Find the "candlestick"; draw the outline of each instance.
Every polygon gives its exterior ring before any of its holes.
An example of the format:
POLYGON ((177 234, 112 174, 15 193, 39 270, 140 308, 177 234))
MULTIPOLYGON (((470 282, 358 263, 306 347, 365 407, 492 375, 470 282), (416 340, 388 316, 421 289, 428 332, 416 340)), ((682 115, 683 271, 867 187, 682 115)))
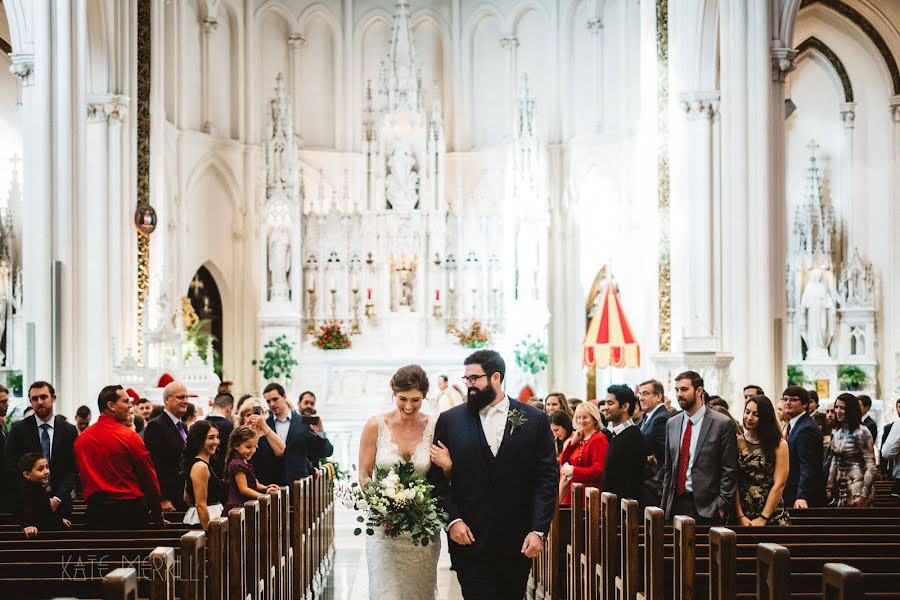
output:
POLYGON ((372 288, 368 288, 367 291, 367 300, 371 300, 372 298, 372 288))
POLYGON ((440 291, 441 290, 437 289, 435 291, 435 301, 438 302, 440 301, 440 291))

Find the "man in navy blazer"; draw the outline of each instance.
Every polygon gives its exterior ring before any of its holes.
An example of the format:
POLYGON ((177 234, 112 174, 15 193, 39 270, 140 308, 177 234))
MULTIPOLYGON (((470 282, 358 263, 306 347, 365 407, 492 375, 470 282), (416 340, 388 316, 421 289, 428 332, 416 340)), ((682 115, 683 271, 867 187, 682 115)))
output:
POLYGON ((661 472, 665 457, 666 439, 666 424, 672 414, 663 405, 664 393, 664 388, 661 382, 652 379, 639 384, 638 391, 640 406, 644 416, 639 425, 640 430, 644 435, 648 445, 656 459, 658 468, 661 472))
POLYGON ((788 442, 790 462, 788 479, 783 492, 783 499, 785 506, 800 509, 825 505, 825 478, 823 468, 823 435, 821 430, 808 413, 810 398, 807 390, 799 386, 791 386, 784 390, 782 398, 784 416, 789 420, 784 434, 788 442))
POLYGON ((448 534, 450 555, 465 599, 521 600, 524 596, 532 559, 540 553, 556 508, 559 479, 559 469, 547 413, 507 397, 501 388, 505 373, 505 363, 498 353, 490 350, 479 350, 464 360, 468 391, 467 402, 441 413, 435 428, 434 443, 447 446, 453 461, 452 486, 440 468, 432 467, 429 478, 449 518, 448 534))
POLYGON ((259 481, 265 484, 288 485, 313 473, 315 464, 322 458, 330 457, 333 453, 333 446, 325 437, 321 419, 316 423, 309 424, 303 423, 301 414, 291 409, 287 402, 285 390, 280 384, 272 382, 265 387, 263 395, 270 410, 267 423, 285 443, 285 450, 282 456, 276 456, 266 437, 260 438, 257 451, 251 459, 259 481))
POLYGON ((22 475, 17 466, 19 459, 26 453, 38 453, 46 457, 49 451, 51 509, 65 516, 71 513, 72 494, 76 477, 76 470, 74 454, 74 443, 78 436, 77 428, 60 415, 54 415, 55 390, 50 383, 43 381, 35 381, 28 391, 29 398, 34 414, 14 424, 7 435, 5 458, 7 472, 10 480, 8 489, 15 490, 11 499, 14 511, 18 512, 21 508, 22 475))
POLYGON ((186 412, 189 401, 189 395, 186 387, 178 381, 172 381, 164 388, 163 395, 164 411, 149 421, 144 431, 144 443, 150 453, 157 475, 163 499, 161 503, 164 511, 184 510, 188 507, 184 499, 185 478, 181 468, 182 457, 187 435, 187 428, 182 419, 186 412))

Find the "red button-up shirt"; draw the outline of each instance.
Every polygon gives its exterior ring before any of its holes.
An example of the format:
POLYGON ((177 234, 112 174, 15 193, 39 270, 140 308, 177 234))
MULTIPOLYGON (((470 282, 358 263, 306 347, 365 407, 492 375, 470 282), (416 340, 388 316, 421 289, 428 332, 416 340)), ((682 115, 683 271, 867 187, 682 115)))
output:
POLYGON ((102 492, 110 499, 130 500, 145 498, 149 507, 159 506, 160 488, 150 455, 139 435, 107 414, 101 414, 97 422, 82 432, 75 441, 74 452, 82 484, 84 499, 89 500, 94 493, 102 492))

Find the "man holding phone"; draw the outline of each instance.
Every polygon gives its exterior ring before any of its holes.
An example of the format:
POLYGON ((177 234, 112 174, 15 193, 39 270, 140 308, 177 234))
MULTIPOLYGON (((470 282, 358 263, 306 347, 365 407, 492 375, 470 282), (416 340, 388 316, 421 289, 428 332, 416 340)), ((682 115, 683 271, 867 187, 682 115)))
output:
POLYGON ((325 440, 325 454, 317 457, 310 456, 310 469, 317 469, 320 464, 322 458, 325 458, 333 454, 333 448, 331 444, 327 439, 321 419, 317 414, 316 403, 317 400, 315 394, 311 391, 304 391, 300 395, 298 404, 303 423, 309 425, 310 429, 325 440))
POLYGON ((286 448, 282 456, 276 456, 266 437, 260 438, 257 451, 251 461, 255 468, 259 480, 268 484, 289 485, 294 481, 310 475, 315 471, 313 467, 322 458, 333 455, 333 447, 324 435, 320 419, 315 415, 314 404, 311 415, 303 415, 290 409, 283 386, 277 383, 270 383, 265 387, 263 395, 270 411, 267 423, 285 443, 286 448), (303 420, 316 419, 317 423, 308 423, 303 420))

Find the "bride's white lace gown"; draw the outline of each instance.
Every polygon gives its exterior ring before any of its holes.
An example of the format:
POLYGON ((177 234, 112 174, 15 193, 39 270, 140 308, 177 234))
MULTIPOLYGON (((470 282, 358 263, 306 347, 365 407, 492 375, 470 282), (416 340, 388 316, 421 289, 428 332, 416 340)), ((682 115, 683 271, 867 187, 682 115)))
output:
MULTIPOLYGON (((415 545, 407 532, 395 538, 385 537, 380 529, 376 529, 374 536, 367 536, 366 547, 370 600, 433 600, 437 599, 437 564, 440 552, 440 538, 425 547, 415 545)), ((377 468, 388 468, 405 460, 400 454, 382 415, 376 417, 378 424, 375 464, 377 468)), ((417 474, 426 475, 431 466, 430 451, 437 417, 431 416, 427 424, 422 439, 416 448, 411 460, 417 474)))

